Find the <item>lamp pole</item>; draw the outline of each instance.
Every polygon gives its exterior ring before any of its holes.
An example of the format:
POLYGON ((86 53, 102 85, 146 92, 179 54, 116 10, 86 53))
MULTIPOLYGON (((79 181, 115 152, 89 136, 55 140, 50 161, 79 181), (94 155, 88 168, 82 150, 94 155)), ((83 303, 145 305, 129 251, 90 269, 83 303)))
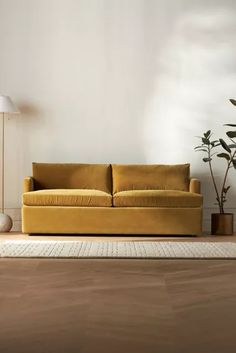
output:
POLYGON ((4 168, 5 160, 4 162, 5 154, 5 122, 5 115, 3 111, 2 128, 2 203, 1 205, 2 213, 4 213, 4 173, 4 168))
POLYGON ((0 210, 1 208, 0 219, 0 233, 3 232, 9 232, 12 226, 12 220, 10 216, 4 213, 5 209, 5 184, 5 130, 5 113, 16 113, 20 112, 17 109, 9 96, 0 95, 0 113, 2 113, 2 153, 1 168, 2 166, 1 174, 2 172, 1 178, 2 176, 1 183, 1 191, 2 195, 1 202, 0 210))

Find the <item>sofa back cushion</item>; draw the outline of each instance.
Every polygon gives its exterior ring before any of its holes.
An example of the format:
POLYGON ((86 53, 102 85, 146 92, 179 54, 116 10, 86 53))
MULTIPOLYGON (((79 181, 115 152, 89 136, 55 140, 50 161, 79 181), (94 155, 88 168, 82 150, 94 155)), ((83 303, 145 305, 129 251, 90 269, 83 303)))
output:
POLYGON ((40 163, 33 163, 33 175, 35 188, 36 190, 43 189, 94 189, 103 191, 111 194, 111 168, 110 164, 84 164, 40 163))
POLYGON ((182 165, 112 165, 113 185, 113 193, 129 190, 172 190, 189 191, 190 169, 190 164, 184 164, 182 165))

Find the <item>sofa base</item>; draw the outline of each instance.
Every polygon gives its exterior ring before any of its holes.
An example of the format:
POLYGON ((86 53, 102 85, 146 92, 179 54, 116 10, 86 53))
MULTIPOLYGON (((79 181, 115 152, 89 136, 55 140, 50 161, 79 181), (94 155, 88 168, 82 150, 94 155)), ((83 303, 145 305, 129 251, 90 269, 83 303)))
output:
POLYGON ((202 208, 158 208, 124 207, 120 208, 110 207, 53 207, 23 206, 22 211, 22 230, 24 233, 39 234, 98 234, 151 235, 197 235, 202 233, 202 208))

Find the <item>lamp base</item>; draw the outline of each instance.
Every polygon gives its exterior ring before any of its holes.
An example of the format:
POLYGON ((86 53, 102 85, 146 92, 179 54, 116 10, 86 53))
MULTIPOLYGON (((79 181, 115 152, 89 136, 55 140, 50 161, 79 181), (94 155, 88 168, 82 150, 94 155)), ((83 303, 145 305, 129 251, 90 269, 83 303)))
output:
POLYGON ((1 233, 5 232, 9 232, 11 230, 13 223, 11 217, 6 214, 2 213, 0 213, 0 231, 1 233))

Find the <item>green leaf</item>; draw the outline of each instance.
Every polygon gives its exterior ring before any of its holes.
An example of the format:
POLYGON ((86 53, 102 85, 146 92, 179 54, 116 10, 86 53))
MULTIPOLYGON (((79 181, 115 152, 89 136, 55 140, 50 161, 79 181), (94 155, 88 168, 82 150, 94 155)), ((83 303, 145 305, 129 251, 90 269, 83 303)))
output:
POLYGON ((224 124, 224 126, 236 127, 236 124, 224 124))
POLYGON ((231 151, 229 147, 226 142, 222 139, 219 139, 219 141, 221 145, 227 152, 231 153, 231 151))
POLYGON ((226 194, 230 188, 230 186, 227 186, 229 187, 223 188, 223 192, 226 194))
POLYGON ((208 130, 205 134, 204 132, 204 136, 207 140, 208 139, 211 133, 211 130, 208 130))
POLYGON ((205 162, 209 162, 213 159, 211 158, 203 158, 203 161, 205 162))
POLYGON ((235 138, 236 136, 236 131, 228 131, 227 133, 226 131, 226 135, 230 138, 235 138))
POLYGON ((228 160, 229 161, 230 160, 230 156, 227 154, 225 153, 221 153, 216 155, 220 158, 224 158, 228 160))
POLYGON ((229 99, 229 100, 232 104, 236 106, 236 100, 234 99, 229 99))
POLYGON ((229 144, 228 146, 231 148, 236 148, 236 144, 229 144))
POLYGON ((198 152, 201 151, 207 153, 208 151, 209 150, 202 149, 198 149, 194 151, 198 152))
POLYGON ((210 142, 208 138, 203 137, 202 140, 203 144, 208 145, 210 144, 210 142))
POLYGON ((208 149, 203 146, 205 145, 201 146, 198 146, 194 148, 196 151, 203 150, 206 152, 208 152, 208 149))
POLYGON ((218 140, 214 140, 216 141, 211 141, 210 144, 212 147, 213 148, 214 148, 220 145, 220 144, 218 140))
POLYGON ((233 159, 232 162, 235 169, 236 169, 236 159, 233 159))

